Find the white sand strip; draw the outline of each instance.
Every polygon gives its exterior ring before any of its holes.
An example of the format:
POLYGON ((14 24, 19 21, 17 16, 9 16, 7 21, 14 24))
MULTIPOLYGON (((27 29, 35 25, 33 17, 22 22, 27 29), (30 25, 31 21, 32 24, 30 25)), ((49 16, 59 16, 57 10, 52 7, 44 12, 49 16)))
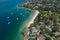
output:
POLYGON ((34 20, 39 13, 38 9, 37 11, 36 9, 35 12, 33 16, 29 22, 28 21, 27 27, 31 27, 30 26, 34 21, 34 20))

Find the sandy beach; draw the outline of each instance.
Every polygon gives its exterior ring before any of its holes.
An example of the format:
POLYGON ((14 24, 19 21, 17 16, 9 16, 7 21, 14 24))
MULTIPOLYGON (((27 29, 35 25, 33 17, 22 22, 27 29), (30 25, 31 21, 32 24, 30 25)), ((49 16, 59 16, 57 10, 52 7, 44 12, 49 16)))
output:
POLYGON ((34 20, 39 13, 38 9, 37 11, 36 9, 32 18, 31 18, 27 25, 27 27, 30 27, 30 23, 31 25, 34 21, 34 20))
POLYGON ((28 30, 30 29, 28 29, 30 26, 34 21, 34 20, 39 13, 39 12, 40 11, 36 10, 35 9, 34 14, 26 25, 25 29, 24 30, 24 38, 22 39, 27 40, 29 40, 27 38, 27 34, 30 32, 28 30))

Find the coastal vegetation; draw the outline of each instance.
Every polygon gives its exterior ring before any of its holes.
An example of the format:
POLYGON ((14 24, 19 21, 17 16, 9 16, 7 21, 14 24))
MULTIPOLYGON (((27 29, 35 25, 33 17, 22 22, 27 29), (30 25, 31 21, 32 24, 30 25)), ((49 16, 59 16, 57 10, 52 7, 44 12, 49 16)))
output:
POLYGON ((29 31, 30 32, 29 35, 31 34, 31 35, 33 35, 31 38, 29 38, 29 40, 37 40, 37 39, 40 39, 40 38, 44 40, 60 40, 60 0, 27 0, 26 3, 22 4, 19 6, 24 7, 29 9, 32 9, 32 10, 38 10, 39 12, 38 16, 35 18, 34 23, 31 24, 29 28, 29 31), (34 31, 34 30, 36 30, 34 31), (41 36, 41 35, 43 35, 41 36), (35 37, 35 36, 37 36, 35 37), (32 29, 33 29, 33 30, 32 29), (35 34, 35 35, 34 34, 35 34), (37 37, 37 38, 36 38, 37 37), (42 37, 42 38, 41 37, 42 37))

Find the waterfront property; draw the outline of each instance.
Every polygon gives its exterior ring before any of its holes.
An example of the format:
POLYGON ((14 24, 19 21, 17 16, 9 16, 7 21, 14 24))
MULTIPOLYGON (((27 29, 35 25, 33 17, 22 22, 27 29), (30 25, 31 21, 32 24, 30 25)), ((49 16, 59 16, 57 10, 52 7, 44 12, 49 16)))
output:
POLYGON ((35 34, 36 37, 34 38, 29 38, 29 40, 38 40, 36 39, 40 40, 41 38, 40 34, 41 35, 43 35, 42 40, 60 40, 59 37, 60 39, 60 0, 26 0, 28 1, 24 4, 21 5, 23 6, 19 5, 22 7, 23 7, 34 10, 38 10, 39 12, 38 16, 36 17, 34 21, 30 26, 28 29, 30 30, 28 31, 30 35, 31 34, 35 34))

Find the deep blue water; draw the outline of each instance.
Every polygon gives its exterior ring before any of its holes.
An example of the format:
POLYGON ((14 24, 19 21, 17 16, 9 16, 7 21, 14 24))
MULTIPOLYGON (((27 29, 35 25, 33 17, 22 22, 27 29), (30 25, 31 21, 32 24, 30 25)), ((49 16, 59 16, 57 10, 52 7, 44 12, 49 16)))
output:
MULTIPOLYGON (((0 12, 8 11, 12 9, 15 9, 17 5, 22 3, 26 1, 24 0, 6 0, 2 2, 0 2, 0 12)), ((2 0, 0 0, 0 1, 1 1, 2 0)))
POLYGON ((0 2, 0 40, 23 40, 22 37, 21 33, 20 35, 21 31, 18 30, 22 29, 23 31, 22 27, 23 28, 22 24, 24 24, 22 23, 28 19, 32 12, 31 10, 27 10, 27 9, 19 7, 21 8, 18 8, 17 6, 18 4, 24 2, 26 0, 7 0, 3 2, 0 2))

